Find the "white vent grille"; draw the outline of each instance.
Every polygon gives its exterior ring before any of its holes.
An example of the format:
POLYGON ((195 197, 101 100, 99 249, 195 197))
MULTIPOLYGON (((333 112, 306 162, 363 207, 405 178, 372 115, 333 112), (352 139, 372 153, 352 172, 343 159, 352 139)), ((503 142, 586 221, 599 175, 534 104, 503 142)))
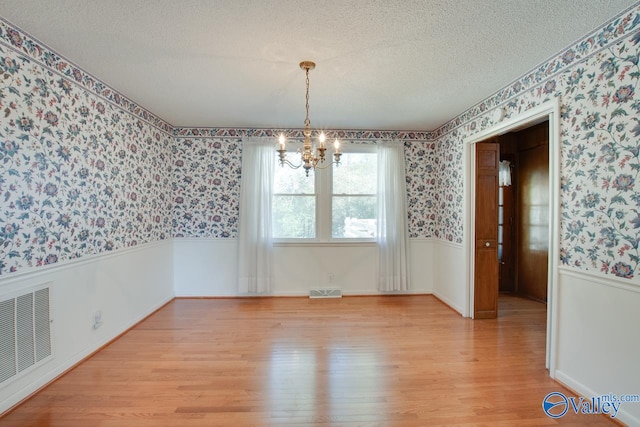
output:
POLYGON ((35 338, 35 359, 36 363, 41 361, 52 354, 51 344, 50 325, 49 287, 34 292, 34 301, 35 305, 34 316, 34 324, 35 328, 34 332, 35 338))
POLYGON ((342 297, 342 293, 340 289, 312 289, 314 290, 310 290, 309 297, 312 298, 340 298, 342 297))
POLYGON ((3 382, 17 373, 16 366, 15 327, 15 299, 0 302, 0 382, 3 382))
POLYGON ((43 361, 52 355, 50 329, 49 288, 44 288, 31 292, 13 298, 0 301, 0 384, 10 379, 43 361))
POLYGON ((34 344, 33 301, 33 293, 30 294, 22 295, 16 298, 16 332, 17 354, 17 359, 18 371, 20 372, 31 366, 35 363, 34 356, 34 344))

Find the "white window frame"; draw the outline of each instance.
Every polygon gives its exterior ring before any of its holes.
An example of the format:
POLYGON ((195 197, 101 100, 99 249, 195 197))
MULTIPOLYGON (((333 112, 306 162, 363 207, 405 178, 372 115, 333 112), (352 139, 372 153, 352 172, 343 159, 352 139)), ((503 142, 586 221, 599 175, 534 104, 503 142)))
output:
MULTIPOLYGON (((301 179, 315 179, 315 185, 316 207, 315 217, 316 221, 315 226, 316 238, 274 238, 273 242, 279 246, 316 245, 320 246, 338 244, 346 246, 366 246, 375 244, 377 238, 332 238, 332 212, 333 190, 333 168, 337 165, 333 164, 325 169, 310 172, 313 176, 306 177, 303 168, 299 169, 301 179)), ((375 144, 343 144, 340 149, 344 153, 377 153, 377 148, 375 144)), ((293 143, 288 146, 287 158, 295 164, 300 162, 297 151, 298 143, 293 143)), ((333 160, 333 150, 327 150, 327 157, 325 161, 333 160)), ((276 168, 282 167, 277 164, 276 168)))

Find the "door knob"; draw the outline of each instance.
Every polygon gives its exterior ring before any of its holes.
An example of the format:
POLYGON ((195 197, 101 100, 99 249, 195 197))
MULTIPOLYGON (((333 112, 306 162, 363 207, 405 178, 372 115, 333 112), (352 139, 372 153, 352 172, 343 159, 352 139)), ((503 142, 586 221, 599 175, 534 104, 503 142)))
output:
POLYGON ((490 242, 486 242, 485 245, 486 247, 490 247, 490 242))

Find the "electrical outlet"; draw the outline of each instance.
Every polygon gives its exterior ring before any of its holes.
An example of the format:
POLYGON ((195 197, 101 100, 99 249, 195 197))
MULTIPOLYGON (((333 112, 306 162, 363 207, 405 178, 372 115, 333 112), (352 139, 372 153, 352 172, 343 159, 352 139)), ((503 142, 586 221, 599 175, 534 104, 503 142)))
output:
POLYGON ((103 311, 99 310, 93 313, 93 328, 94 330, 99 328, 102 325, 103 321, 102 316, 102 312, 103 311))
POLYGON ((333 273, 329 273, 328 276, 328 282, 330 283, 334 283, 335 281, 335 274, 333 273))

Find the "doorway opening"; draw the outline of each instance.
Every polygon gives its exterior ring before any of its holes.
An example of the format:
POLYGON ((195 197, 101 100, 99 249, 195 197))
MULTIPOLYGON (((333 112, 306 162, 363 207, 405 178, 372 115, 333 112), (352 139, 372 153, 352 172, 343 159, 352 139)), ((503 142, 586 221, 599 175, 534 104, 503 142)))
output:
MULTIPOLYGON (((500 273, 504 276, 503 289, 510 286, 513 293, 527 296, 532 299, 547 302, 546 367, 554 378, 555 340, 557 315, 555 306, 559 248, 559 134, 559 101, 555 99, 533 108, 519 116, 502 122, 465 140, 465 222, 464 245, 467 252, 467 316, 475 318, 475 312, 481 313, 480 317, 489 317, 486 310, 477 310, 476 301, 486 301, 487 288, 480 282, 487 282, 479 271, 490 271, 481 263, 494 260, 495 288, 488 293, 495 297, 495 310, 497 315, 499 280, 500 273), (522 162, 526 167, 531 161, 540 163, 539 155, 526 158, 525 151, 533 150, 534 154, 546 150, 546 185, 537 185, 536 196, 543 191, 548 201, 546 211, 539 206, 536 200, 522 200, 519 210, 527 215, 520 215, 522 222, 535 222, 534 232, 526 236, 515 236, 517 243, 505 240, 505 224, 504 185, 502 191, 502 236, 497 236, 499 187, 498 182, 498 164, 501 160, 497 141, 504 142, 504 161, 509 154, 518 168, 518 150, 522 150, 522 162), (491 173, 495 178, 494 192, 495 200, 496 236, 502 238, 494 241, 481 233, 482 221, 477 222, 482 216, 482 206, 493 205, 482 198, 477 199, 478 188, 492 179, 486 179, 491 173), (509 139, 519 132, 530 128, 549 137, 546 144, 537 143, 528 145, 516 146, 509 152, 509 139), (531 269, 537 278, 533 287, 528 283, 520 283, 519 270, 531 269), (487 170, 489 155, 479 147, 494 145, 494 171, 487 170), (516 254, 515 244, 535 253, 516 254), (505 266, 499 273, 498 249, 501 250, 501 262, 505 261, 505 266), (504 256, 512 255, 517 259, 507 266, 504 256), (489 256, 486 250, 495 246, 495 256, 489 256), (537 239, 541 233, 546 235, 546 239, 537 239), (539 268, 541 263, 546 263, 546 269, 539 268), (511 244, 509 253, 505 245, 511 244), (489 143, 482 143, 490 139, 489 143)), ((512 180, 525 179, 513 173, 512 180)), ((533 178, 538 179, 535 171, 533 178)))
MULTIPOLYGON (((549 235, 549 131, 548 120, 538 124, 480 141, 476 144, 475 203, 475 260, 474 319, 499 317, 499 295, 509 294, 534 300, 543 304, 546 311, 549 235)), ((517 302, 512 300, 511 307, 517 302)), ((518 311, 510 310, 511 314, 518 311)))
POLYGON ((500 294, 509 294, 534 300, 546 304, 547 300, 548 257, 549 245, 549 123, 546 121, 524 129, 503 134, 497 138, 500 151, 500 174, 498 192, 498 236, 499 290, 500 294))

